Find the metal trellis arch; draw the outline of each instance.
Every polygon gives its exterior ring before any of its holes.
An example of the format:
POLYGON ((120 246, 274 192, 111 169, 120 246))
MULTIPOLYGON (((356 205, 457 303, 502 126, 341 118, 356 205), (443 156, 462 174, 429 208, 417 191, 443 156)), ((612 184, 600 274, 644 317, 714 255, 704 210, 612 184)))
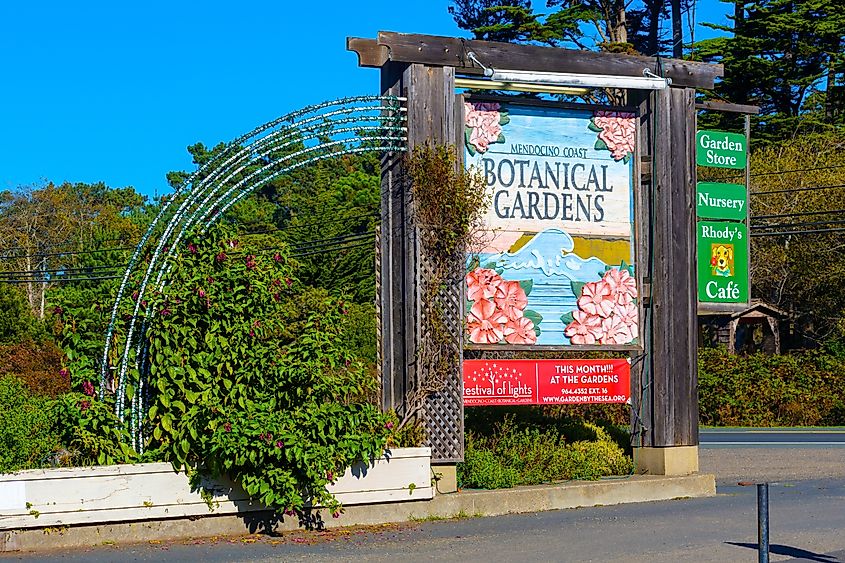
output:
POLYGON ((320 161, 345 155, 373 152, 402 152, 407 150, 407 132, 404 99, 393 96, 358 96, 313 105, 275 119, 231 141, 221 152, 191 175, 161 209, 136 247, 121 280, 106 333, 99 380, 99 394, 102 399, 108 387, 115 391, 115 413, 130 429, 135 449, 141 453, 144 447, 142 429, 147 402, 145 363, 148 320, 156 311, 141 312, 142 304, 150 291, 160 290, 168 284, 171 258, 182 251, 180 241, 189 230, 199 228, 202 232, 220 218, 231 207, 256 190, 284 174, 320 161), (125 334, 117 334, 118 313, 125 302, 132 311, 126 320, 125 334))

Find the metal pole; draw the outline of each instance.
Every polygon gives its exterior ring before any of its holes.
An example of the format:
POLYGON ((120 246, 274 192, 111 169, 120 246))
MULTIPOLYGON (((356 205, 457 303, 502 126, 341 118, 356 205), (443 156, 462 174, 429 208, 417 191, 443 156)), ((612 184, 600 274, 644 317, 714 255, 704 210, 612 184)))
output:
MULTIPOLYGON (((750 234, 750 226, 751 188, 750 184, 751 156, 750 144, 751 130, 750 115, 745 113, 744 120, 744 126, 746 141, 746 161, 745 176, 746 198, 746 212, 744 220, 746 227, 746 232, 750 234)), ((750 284, 751 270, 751 236, 746 236, 746 254, 748 262, 749 274, 749 284, 748 299, 749 305, 751 298, 750 284)))
POLYGON ((758 523, 758 561, 761 563, 769 563, 769 521, 768 498, 768 482, 761 484, 757 484, 758 523))

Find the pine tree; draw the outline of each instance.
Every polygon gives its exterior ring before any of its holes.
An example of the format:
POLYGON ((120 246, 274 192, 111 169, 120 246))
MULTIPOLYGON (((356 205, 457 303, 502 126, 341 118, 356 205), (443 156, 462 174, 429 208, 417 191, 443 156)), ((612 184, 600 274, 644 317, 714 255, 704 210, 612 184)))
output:
MULTIPOLYGON (((740 103, 759 105, 762 112, 757 119, 756 136, 762 140, 775 141, 794 134, 799 127, 816 129, 833 120, 836 113, 832 94, 841 83, 845 60, 840 47, 845 37, 845 11, 836 6, 838 0, 761 0, 753 4, 742 0, 726 0, 734 5, 733 26, 706 25, 732 35, 699 42, 696 47, 697 58, 710 62, 720 62, 725 65, 725 77, 716 87, 713 97, 740 103)), ((706 126, 726 126, 731 117, 712 114, 702 118, 706 126)))

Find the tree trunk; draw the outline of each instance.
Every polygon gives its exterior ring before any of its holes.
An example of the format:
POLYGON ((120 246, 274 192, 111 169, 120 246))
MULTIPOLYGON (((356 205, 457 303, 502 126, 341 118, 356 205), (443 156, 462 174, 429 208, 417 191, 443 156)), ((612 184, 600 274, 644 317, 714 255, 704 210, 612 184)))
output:
POLYGON ((672 55, 675 58, 679 59, 683 57, 683 33, 681 7, 681 0, 671 0, 672 24, 672 40, 673 44, 672 55))

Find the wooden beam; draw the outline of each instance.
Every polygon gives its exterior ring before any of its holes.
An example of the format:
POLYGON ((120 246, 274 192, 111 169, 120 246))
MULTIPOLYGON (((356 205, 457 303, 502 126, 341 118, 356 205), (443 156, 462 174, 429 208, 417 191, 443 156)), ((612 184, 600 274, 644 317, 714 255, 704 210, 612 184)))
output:
POLYGON ((722 102, 718 102, 706 101, 708 102, 695 103, 695 110, 711 110, 735 113, 757 115, 760 110, 759 106, 737 104, 722 102))
MULTIPOLYGON (((493 68, 525 70, 543 72, 563 72, 641 77, 645 67, 656 73, 658 64, 658 58, 609 53, 585 51, 464 39, 452 37, 379 32, 377 43, 388 48, 390 61, 455 67, 457 71, 466 74, 482 74, 484 70, 469 59, 466 54, 472 50, 483 64, 493 68)), ((674 86, 713 89, 715 78, 723 76, 723 65, 660 58, 659 62, 665 76, 671 78, 674 86)))
POLYGON ((358 56, 359 61, 358 64, 362 67, 372 67, 381 68, 388 60, 388 56, 389 52, 386 46, 379 45, 377 41, 373 39, 360 38, 354 37, 347 37, 347 50, 355 52, 358 56))

